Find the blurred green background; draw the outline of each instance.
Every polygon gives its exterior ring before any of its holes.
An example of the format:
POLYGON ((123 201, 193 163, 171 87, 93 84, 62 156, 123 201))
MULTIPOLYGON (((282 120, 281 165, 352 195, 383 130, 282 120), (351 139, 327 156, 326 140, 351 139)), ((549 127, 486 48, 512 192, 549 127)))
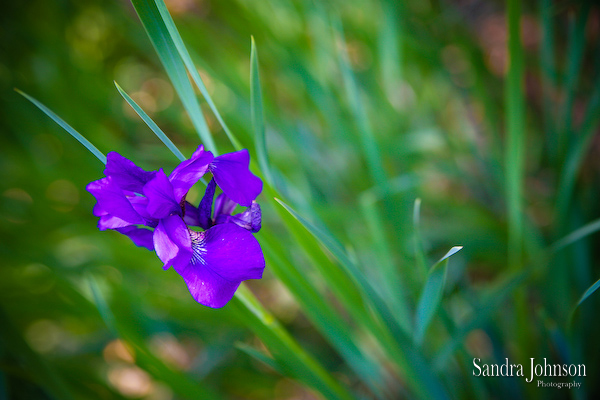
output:
MULTIPOLYGON (((457 332, 438 320, 422 351, 429 356, 437 355, 448 337, 455 337, 466 357, 490 359, 542 357, 587 364, 586 389, 579 392, 535 391, 518 381, 471 380, 452 392, 455 397, 570 397, 598 395, 599 357, 598 294, 590 296, 570 321, 571 311, 581 296, 600 276, 598 236, 588 236, 551 255, 543 251, 561 238, 599 217, 598 127, 600 96, 600 10, 589 2, 545 1, 523 3, 520 23, 525 68, 522 88, 514 93, 522 95, 523 157, 523 230, 519 240, 521 265, 511 265, 508 259, 510 222, 507 216, 506 161, 510 108, 505 81, 508 62, 506 4, 493 1, 426 1, 172 0, 166 2, 210 93, 228 125, 254 156, 250 103, 250 36, 255 38, 259 54, 269 156, 285 198, 298 209, 319 218, 378 285, 383 261, 390 261, 408 290, 409 303, 416 303, 424 277, 415 243, 420 234, 429 266, 455 244, 465 247, 450 263, 443 310, 457 332), (531 268, 517 295, 502 286, 519 269, 531 268), (384 224, 372 227, 366 209, 376 201, 384 224), (420 233, 413 228, 414 199, 421 198, 420 233), (387 183, 373 182, 372 176, 384 176, 387 183), (476 318, 481 307, 488 305, 480 321, 476 318), (365 142, 365 132, 370 132, 375 142, 365 142)), ((196 390, 207 390, 232 399, 310 399, 318 395, 237 349, 234 343, 262 346, 230 307, 214 311, 195 303, 175 271, 164 272, 155 254, 136 247, 116 232, 99 232, 91 211, 95 200, 83 187, 102 176, 103 166, 39 110, 12 90, 16 87, 39 99, 105 152, 117 151, 146 169, 173 168, 178 162, 121 98, 113 85, 114 79, 142 106, 188 157, 200 143, 129 1, 33 1, 3 3, 0 49, 0 399, 137 398, 160 400, 187 398, 196 390), (92 299, 91 275, 116 318, 125 323, 137 352, 117 337, 92 299)), ((249 287, 300 343, 341 381, 370 399, 370 393, 316 329, 283 284, 268 269, 265 278, 249 287)), ((263 207, 263 230, 278 238, 289 260, 311 277, 324 297, 331 294, 270 206, 263 207)), ((206 119, 222 152, 233 150, 215 117, 204 107, 206 119)), ((471 373, 452 363, 443 367, 446 384, 471 373)), ((199 187, 187 199, 199 200, 199 187)))

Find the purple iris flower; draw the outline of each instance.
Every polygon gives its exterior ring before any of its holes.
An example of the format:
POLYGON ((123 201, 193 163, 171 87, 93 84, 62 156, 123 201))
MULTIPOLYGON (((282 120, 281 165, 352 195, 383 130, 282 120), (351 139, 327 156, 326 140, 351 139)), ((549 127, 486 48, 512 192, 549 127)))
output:
POLYGON ((199 146, 190 159, 183 161, 167 176, 163 170, 145 171, 116 152, 108 153, 105 171, 106 177, 88 184, 87 189, 97 200, 93 213, 100 218, 98 225, 100 230, 113 229, 129 237, 135 244, 155 251, 163 263, 165 271, 172 266, 181 275, 194 299, 204 305, 214 308, 222 307, 231 299, 241 282, 248 279, 260 279, 266 264, 259 244, 252 234, 261 228, 261 210, 255 200, 262 190, 262 181, 249 171, 249 151, 243 150, 214 157, 212 153, 199 146), (213 175, 198 209, 185 200, 188 190, 209 171, 213 175), (237 205, 248 207, 244 212, 232 215, 237 205), (217 186, 223 191, 213 202, 217 186), (192 225, 205 230, 191 230, 192 225))

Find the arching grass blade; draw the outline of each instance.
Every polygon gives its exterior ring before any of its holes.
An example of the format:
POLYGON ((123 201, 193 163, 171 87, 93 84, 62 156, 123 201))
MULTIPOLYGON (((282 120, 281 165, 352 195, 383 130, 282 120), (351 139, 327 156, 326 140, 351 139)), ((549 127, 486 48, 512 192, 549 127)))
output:
POLYGON ((447 254, 434 264, 430 270, 421 296, 417 307, 415 319, 415 340, 418 344, 422 344, 426 330, 439 306, 445 286, 447 271, 448 259, 462 249, 462 246, 455 246, 450 249, 447 254))
POLYGON ((41 103, 32 97, 18 89, 15 89, 15 91, 23 96, 31 102, 41 110, 52 119, 60 126, 83 145, 95 156, 103 163, 106 164, 106 156, 99 150, 88 140, 83 136, 52 111, 41 103))
POLYGON ((142 119, 155 134, 180 161, 184 161, 186 158, 170 139, 166 135, 158 126, 143 110, 120 86, 115 80, 114 84, 121 95, 134 110, 142 119))
POLYGON ((216 155, 217 153, 215 144, 209 130, 201 108, 193 87, 188 78, 186 68, 166 25, 165 21, 159 11, 157 6, 153 0, 132 0, 133 5, 157 53, 173 85, 189 115, 193 124, 199 135, 205 147, 216 155))
POLYGON ((251 41, 251 60, 250 79, 251 101, 251 112, 252 124, 254 132, 254 138, 259 164, 262 171, 267 180, 272 184, 273 183, 270 171, 267 154, 266 137, 263 105, 258 62, 258 56, 254 39, 252 36, 251 41))

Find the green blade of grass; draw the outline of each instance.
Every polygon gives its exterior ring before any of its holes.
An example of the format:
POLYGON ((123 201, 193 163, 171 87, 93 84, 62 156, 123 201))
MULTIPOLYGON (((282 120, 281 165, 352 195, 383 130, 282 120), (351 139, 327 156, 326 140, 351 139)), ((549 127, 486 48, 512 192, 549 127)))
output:
POLYGON ((272 315, 267 312, 247 288, 243 284, 237 291, 229 306, 240 315, 241 320, 257 335, 273 355, 278 365, 280 365, 286 374, 295 378, 315 389, 329 399, 354 399, 353 395, 337 381, 308 353, 297 343, 272 315))
POLYGON ((142 119, 155 134, 167 147, 180 161, 184 161, 186 158, 181 152, 175 145, 164 133, 158 126, 143 110, 120 86, 115 80, 114 84, 121 95, 133 109, 142 119))
POLYGON ((42 111, 53 120, 79 142, 96 157, 104 164, 106 164, 106 156, 100 151, 88 140, 84 136, 79 133, 51 110, 35 99, 27 94, 17 89, 14 90, 20 94, 32 103, 42 111))
POLYGON ((522 209, 523 185, 524 155, 525 125, 525 107, 523 81, 524 73, 524 57, 520 37, 520 17, 521 13, 519 0, 508 0, 508 30, 509 34, 508 47, 510 61, 505 88, 506 119, 507 141, 505 151, 506 185, 506 200, 508 211, 508 246, 509 250, 508 261, 511 268, 516 269, 521 268, 522 258, 522 236, 523 232, 522 209))
POLYGON ((550 248, 551 251, 554 252, 558 251, 569 245, 574 243, 596 232, 600 231, 600 218, 591 222, 576 230, 559 240, 554 243, 550 248))
POLYGON ((376 314, 373 319, 363 316, 358 316, 365 325, 382 344, 383 348, 388 352, 406 377, 407 382, 414 391, 421 396, 429 398, 444 399, 448 397, 444 388, 434 375, 425 359, 412 346, 412 341, 407 334, 397 322, 394 315, 381 298, 379 293, 367 280, 358 267, 347 255, 339 243, 330 235, 305 219, 290 207, 278 199, 274 199, 289 213, 335 257, 343 268, 353 279, 362 293, 364 300, 369 302, 376 314))
POLYGON ((288 262, 280 243, 279 239, 265 232, 261 232, 261 243, 268 265, 273 272, 290 291, 299 303, 309 319, 314 323, 317 328, 346 361, 355 372, 357 377, 366 382, 377 398, 385 398, 381 393, 382 379, 379 366, 370 358, 365 355, 358 347, 353 333, 348 325, 325 299, 292 263, 288 262))
POLYGON ((240 150, 244 147, 241 144, 225 123, 211 97, 199 73, 194 64, 188 51, 170 14, 163 0, 155 0, 156 5, 172 41, 194 82, 205 99, 210 108, 221 125, 230 141, 236 150, 240 150))
POLYGON ((360 196, 359 203, 371 238, 377 261, 380 266, 381 276, 381 285, 385 290, 385 300, 396 312, 397 321, 406 332, 412 332, 411 319, 408 305, 406 299, 406 290, 399 271, 394 262, 389 240, 385 234, 385 228, 381 214, 376 202, 376 196, 371 192, 365 192, 360 196))
POLYGON ((437 354, 434 363, 436 370, 442 370, 456 349, 463 345, 466 338, 470 332, 481 327, 487 323, 504 302, 508 300, 511 295, 524 284, 533 271, 533 268, 519 272, 513 273, 506 278, 487 294, 480 303, 474 309, 472 317, 457 330, 437 354))
POLYGON ((562 226, 567 217, 567 214, 575 185, 577 176, 582 162, 592 143, 600 118, 600 74, 596 77, 596 81, 592 91, 582 125, 577 136, 569 150, 567 157, 561 172, 555 211, 559 226, 562 226))
POLYGON ((239 342, 235 344, 236 348, 266 365, 273 369, 275 371, 282 375, 285 375, 280 365, 272 358, 263 352, 251 346, 244 343, 239 342))
POLYGON ((568 148, 569 133, 572 129, 573 106, 575 98, 575 91, 583 62, 583 58, 585 46, 585 28, 592 2, 588 1, 583 1, 576 19, 571 21, 568 38, 567 64, 564 88, 565 92, 565 101, 563 107, 562 124, 561 126, 558 147, 564 157, 564 150, 568 148))
POLYGON ((557 83, 554 46, 555 46, 554 36, 554 32, 551 13, 553 8, 551 0, 539 0, 540 22, 542 35, 540 49, 542 87, 543 93, 543 108, 544 126, 548 139, 547 141, 550 153, 556 161, 559 152, 558 145, 559 140, 557 136, 554 107, 552 100, 557 83))
POLYGON ((345 47, 345 40, 343 30, 341 23, 338 19, 334 19, 334 30, 339 36, 343 47, 338 53, 338 62, 346 91, 347 101, 349 102, 351 113, 357 124, 360 136, 362 150, 364 151, 369 171, 373 180, 382 190, 386 191, 388 187, 388 182, 382 162, 382 158, 371 126, 365 105, 363 103, 361 92, 358 86, 348 60, 349 56, 345 47))
MULTIPOLYGON (((507 11, 508 51, 509 63, 504 91, 506 131, 505 160, 505 190, 507 213, 508 237, 508 251, 507 258, 509 271, 518 271, 523 268, 524 238, 523 206, 525 150, 525 124, 526 114, 524 82, 524 54, 520 34, 521 10, 521 0, 508 0, 507 11)), ((514 297, 515 311, 515 324, 520 327, 528 323, 525 290, 518 290, 514 297)), ((528 349, 531 345, 528 330, 519 330, 517 339, 520 349, 528 349)))
POLYGON ((251 56, 250 79, 251 101, 251 117, 254 134, 255 147, 257 152, 258 160, 261 169, 267 181, 273 184, 267 154, 266 137, 262 95, 259 72, 258 57, 254 37, 251 37, 251 56))
POLYGON ((391 1, 385 1, 382 3, 383 21, 379 32, 378 43, 379 57, 381 61, 381 73, 384 89, 389 102, 395 97, 395 91, 402 80, 402 41, 403 36, 402 23, 403 14, 402 3, 391 1))
POLYGON ((441 258, 438 262, 431 267, 421 296, 418 303, 415 318, 415 340, 417 344, 421 345, 423 341, 427 328, 439 306, 444 291, 447 272, 448 259, 462 249, 462 246, 455 246, 450 249, 445 256, 441 258))
POLYGON ((204 145, 207 149, 217 155, 216 147, 209 130, 201 108, 188 77, 184 63, 179 53, 162 16, 154 0, 132 0, 133 5, 157 53, 168 75, 190 118, 204 145))
POLYGON ((576 308, 578 307, 591 295, 600 287, 600 279, 599 279, 586 290, 577 303, 575 307, 576 308))
POLYGON ((427 274, 426 258, 421 230, 420 225, 420 215, 421 199, 417 198, 414 203, 413 212, 414 238, 415 253, 417 264, 418 269, 422 274, 424 280, 427 274))

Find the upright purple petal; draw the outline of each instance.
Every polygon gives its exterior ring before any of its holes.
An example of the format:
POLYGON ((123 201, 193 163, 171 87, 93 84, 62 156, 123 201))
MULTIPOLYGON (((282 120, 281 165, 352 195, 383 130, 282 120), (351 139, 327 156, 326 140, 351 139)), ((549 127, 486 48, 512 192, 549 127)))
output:
POLYGON ((212 153, 208 151, 204 151, 203 145, 200 145, 191 158, 180 163, 169 176, 170 181, 173 186, 175 197, 178 204, 184 197, 192 186, 204 175, 214 157, 212 153))
POLYGON ((96 198, 97 203, 94 207, 94 215, 100 217, 110 215, 131 224, 143 224, 144 220, 134 209, 121 188, 118 186, 111 176, 89 183, 85 188, 96 198))
POLYGON ((221 277, 232 282, 261 278, 265 266, 265 262, 262 251, 258 242, 250 232, 234 224, 229 224, 216 225, 204 232, 191 231, 193 255, 190 263, 196 266, 208 268, 221 277))
POLYGON ((182 211, 179 203, 175 198, 173 186, 161 168, 156 174, 154 178, 144 186, 143 191, 148 200, 148 204, 146 209, 150 216, 159 219, 164 218, 175 213, 181 215, 182 211))
POLYGON ((137 166, 131 161, 115 152, 109 152, 107 155, 107 162, 104 172, 107 177, 110 176, 121 189, 141 193, 144 185, 154 177, 155 171, 148 172, 137 166))
POLYGON ((212 308, 220 308, 226 305, 233 296, 241 282, 232 282, 223 278, 208 268, 203 266, 189 264, 177 271, 186 284, 193 298, 199 303, 212 308))
POLYGON ((140 247, 144 247, 151 251, 154 250, 153 239, 153 231, 148 229, 131 226, 127 226, 129 227, 117 228, 116 229, 118 232, 129 237, 136 245, 140 247))
POLYGON ((216 198, 215 203, 214 212, 215 220, 220 215, 224 214, 225 215, 231 215, 237 205, 237 204, 228 197, 225 193, 222 193, 216 198))
POLYGON ((209 229, 212 225, 212 208, 214 196, 216 188, 216 184, 214 179, 212 179, 207 186, 205 193, 199 205, 198 212, 199 224, 204 230, 209 229))
POLYGON ((172 266, 177 270, 184 268, 190 263, 192 256, 191 238, 187 227, 179 215, 173 215, 166 218, 161 219, 157 227, 154 231, 153 238, 153 244, 158 256, 164 264, 165 270, 172 266))
POLYGON ((198 214, 199 213, 198 208, 197 208, 190 203, 186 201, 184 204, 184 218, 183 218, 186 225, 190 226, 194 226, 201 227, 200 222, 198 214))
POLYGON ((248 151, 245 149, 237 152, 224 154, 215 158, 210 164, 210 169, 219 187, 235 202, 243 206, 250 206, 253 200, 255 200, 262 190, 262 181, 249 171, 249 165, 250 159, 248 151))

